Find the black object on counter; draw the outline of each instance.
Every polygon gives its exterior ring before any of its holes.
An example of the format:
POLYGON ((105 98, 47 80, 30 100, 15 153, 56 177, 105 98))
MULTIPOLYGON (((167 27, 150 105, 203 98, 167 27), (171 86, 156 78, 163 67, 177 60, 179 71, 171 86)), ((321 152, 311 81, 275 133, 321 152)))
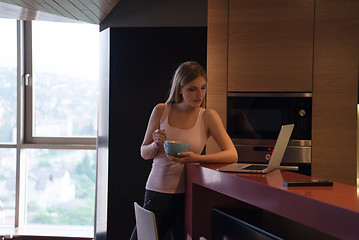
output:
POLYGON ((283 186, 288 186, 286 187, 295 186, 333 186, 333 182, 330 180, 293 180, 289 181, 285 181, 283 182, 283 186))

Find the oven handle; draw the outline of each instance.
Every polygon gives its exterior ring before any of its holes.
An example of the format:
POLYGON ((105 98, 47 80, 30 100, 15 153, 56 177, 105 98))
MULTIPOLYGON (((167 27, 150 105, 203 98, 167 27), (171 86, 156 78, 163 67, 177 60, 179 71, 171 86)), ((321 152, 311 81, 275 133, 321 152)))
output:
POLYGON ((293 171, 298 172, 299 171, 299 167, 297 166, 280 166, 279 169, 284 170, 293 171))

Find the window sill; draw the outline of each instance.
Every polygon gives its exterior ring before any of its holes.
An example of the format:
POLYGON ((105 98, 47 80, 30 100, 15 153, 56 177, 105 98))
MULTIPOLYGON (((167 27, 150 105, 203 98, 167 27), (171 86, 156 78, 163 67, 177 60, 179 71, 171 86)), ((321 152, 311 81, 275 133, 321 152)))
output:
POLYGON ((82 226, 67 226, 37 225, 29 225, 29 226, 18 228, 4 227, 0 227, 0 237, 4 235, 11 235, 14 237, 11 239, 25 239, 24 237, 28 237, 26 239, 60 239, 58 238, 65 239, 89 240, 93 239, 94 231, 93 227, 87 226, 86 227, 82 226))

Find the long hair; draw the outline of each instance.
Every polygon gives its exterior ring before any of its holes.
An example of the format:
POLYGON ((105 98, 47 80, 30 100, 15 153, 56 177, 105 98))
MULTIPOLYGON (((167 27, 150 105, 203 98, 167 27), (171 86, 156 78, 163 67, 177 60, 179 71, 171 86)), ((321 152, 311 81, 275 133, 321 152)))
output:
MULTIPOLYGON (((181 94, 180 95, 180 90, 183 86, 199 77, 203 77, 207 82, 207 76, 206 72, 201 65, 196 62, 190 61, 181 64, 176 70, 172 80, 172 84, 167 101, 167 103, 179 103, 183 101, 183 98, 181 94)), ((204 99, 201 105, 201 107, 205 107, 205 99, 204 99)))

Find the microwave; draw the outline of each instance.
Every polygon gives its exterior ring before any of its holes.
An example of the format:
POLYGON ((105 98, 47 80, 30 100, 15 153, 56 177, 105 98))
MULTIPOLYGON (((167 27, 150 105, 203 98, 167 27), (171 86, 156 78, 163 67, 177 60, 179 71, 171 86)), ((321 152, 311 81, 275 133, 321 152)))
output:
POLYGON ((274 146, 282 125, 289 124, 295 124, 283 161, 285 163, 311 163, 311 157, 312 119, 312 93, 276 93, 272 92, 268 93, 262 92, 255 93, 251 92, 229 92, 227 96, 227 131, 234 144, 237 149, 239 161, 243 160, 250 159, 254 162, 266 162, 274 146))
POLYGON ((231 138, 253 139, 276 139, 279 133, 281 126, 287 124, 295 124, 291 139, 298 140, 311 140, 312 116, 312 93, 240 93, 236 92, 228 94, 227 105, 227 127, 228 133, 231 138))

